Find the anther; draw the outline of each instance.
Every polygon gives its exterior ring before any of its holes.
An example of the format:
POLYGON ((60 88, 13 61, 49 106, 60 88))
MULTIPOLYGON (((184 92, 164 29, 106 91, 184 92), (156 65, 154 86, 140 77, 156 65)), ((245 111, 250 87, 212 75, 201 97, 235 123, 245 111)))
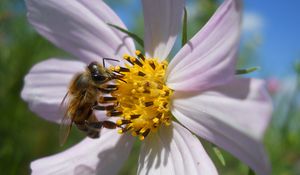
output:
POLYGON ((118 99, 115 97, 106 97, 102 96, 99 98, 99 102, 102 103, 115 101, 118 99))
POLYGON ((130 58, 132 58, 128 55, 126 53, 123 57, 125 60, 133 65, 134 65, 133 62, 131 62, 130 58))
POLYGON ((145 104, 145 107, 148 107, 153 105, 155 103, 152 101, 148 102, 143 103, 145 104))
POLYGON ((118 131, 118 133, 120 133, 121 134, 126 132, 130 130, 132 127, 125 127, 127 128, 123 128, 118 131), (121 131, 120 132, 120 130, 121 130, 121 131))
POLYGON ((163 114, 161 113, 157 113, 159 114, 155 117, 159 119, 161 118, 163 114))
POLYGON ((136 50, 135 53, 136 55, 144 61, 145 61, 145 58, 143 54, 138 50, 136 50))
POLYGON ((146 74, 140 71, 138 72, 138 76, 140 76, 144 77, 146 74))
POLYGON ((120 126, 121 125, 128 124, 132 122, 129 120, 124 120, 120 119, 118 120, 117 120, 116 124, 120 126))
POLYGON ((143 65, 138 59, 134 59, 134 61, 133 62, 138 65, 138 66, 143 67, 143 65))
POLYGON ((167 108, 168 103, 166 102, 164 102, 163 105, 164 108, 167 108))
POLYGON ((123 114, 123 112, 119 111, 114 111, 116 110, 112 111, 108 111, 107 113, 107 116, 111 117, 115 116, 119 116, 123 114))
POLYGON ((145 133, 148 128, 143 128, 138 132, 141 134, 145 133))
POLYGON ((141 140, 144 140, 147 135, 149 134, 150 130, 151 129, 147 129, 143 134, 139 136, 140 141, 141 140))
POLYGON ((151 93, 149 89, 145 89, 143 92, 143 93, 148 94, 150 94, 151 93))
POLYGON ((150 59, 149 64, 152 68, 154 71, 156 67, 153 61, 151 60, 150 59))
POLYGON ((140 117, 142 115, 139 114, 135 114, 137 115, 130 115, 131 119, 135 119, 140 117))
POLYGON ((123 72, 129 72, 130 70, 128 68, 117 66, 116 65, 113 71, 118 72, 116 73, 123 72))

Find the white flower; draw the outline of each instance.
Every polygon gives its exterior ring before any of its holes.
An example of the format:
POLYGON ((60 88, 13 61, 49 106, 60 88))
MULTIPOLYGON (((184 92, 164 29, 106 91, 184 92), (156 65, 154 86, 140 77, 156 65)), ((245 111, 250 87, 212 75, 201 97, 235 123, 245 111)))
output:
MULTIPOLYGON (((260 175, 270 174, 270 168, 261 141, 270 118, 272 109, 270 98, 265 90, 263 80, 239 78, 235 76, 235 64, 239 41, 241 18, 241 0, 226 0, 207 23, 174 57, 167 68, 164 85, 173 90, 173 94, 170 98, 168 109, 180 123, 170 121, 171 126, 161 125, 156 133, 149 134, 143 142, 139 160, 138 174, 200 174, 205 175, 218 174, 215 167, 203 148, 200 142, 191 132, 225 149, 247 164, 260 175)), ((29 103, 31 110, 49 121, 59 122, 62 117, 58 112, 59 105, 67 91, 68 84, 73 76, 78 72, 82 72, 87 64, 95 60, 100 62, 102 58, 107 57, 119 59, 125 54, 134 55, 135 47, 131 38, 106 24, 110 23, 126 29, 119 17, 102 1, 84 0, 26 0, 29 20, 38 32, 57 46, 69 52, 82 61, 69 61, 51 58, 34 66, 26 77, 22 98, 29 103)), ((99 139, 93 139, 87 138, 73 147, 59 154, 37 160, 31 163, 32 174, 116 174, 128 156, 135 138, 128 134, 119 134, 114 130, 103 129, 99 139)), ((145 45, 146 57, 155 58, 162 61, 167 58, 173 46, 180 28, 184 6, 184 0, 142 0, 145 22, 145 45)))

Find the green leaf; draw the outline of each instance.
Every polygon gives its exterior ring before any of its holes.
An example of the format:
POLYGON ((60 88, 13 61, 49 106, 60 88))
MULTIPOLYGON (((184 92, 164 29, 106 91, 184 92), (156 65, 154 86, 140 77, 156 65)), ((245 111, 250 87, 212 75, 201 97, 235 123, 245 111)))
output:
POLYGON ((212 147, 214 148, 212 148, 214 152, 220 161, 223 166, 227 165, 226 164, 225 160, 220 149, 218 147, 214 146, 212 147))
POLYGON ((182 46, 184 46, 187 42, 187 11, 185 7, 184 10, 184 16, 183 20, 182 33, 182 46))
POLYGON ((247 74, 251 73, 260 69, 260 67, 252 67, 250 68, 244 69, 240 69, 236 70, 235 74, 239 75, 242 74, 247 74))
POLYGON ((248 174, 249 175, 255 175, 255 172, 250 168, 249 167, 248 174))
POLYGON ((107 23, 109 26, 113 27, 118 30, 126 34, 132 38, 143 48, 144 48, 144 43, 143 39, 142 39, 137 35, 131 32, 127 31, 127 30, 113 24, 107 23))

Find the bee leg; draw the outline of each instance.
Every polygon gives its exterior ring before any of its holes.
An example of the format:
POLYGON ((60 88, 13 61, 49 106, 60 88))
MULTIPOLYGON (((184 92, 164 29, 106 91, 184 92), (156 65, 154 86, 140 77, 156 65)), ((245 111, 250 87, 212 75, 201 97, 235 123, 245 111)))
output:
POLYGON ((89 122, 87 121, 85 122, 87 127, 89 127, 87 128, 94 131, 98 131, 99 132, 102 127, 109 129, 115 129, 117 126, 117 124, 111 121, 107 121, 95 122, 89 122))
POLYGON ((114 84, 106 84, 101 86, 103 88, 117 88, 118 86, 114 84))
POLYGON ((74 122, 77 128, 82 131, 85 132, 89 131, 88 130, 87 125, 86 127, 86 123, 82 122, 74 122))
POLYGON ((89 128, 94 129, 101 129, 103 125, 102 122, 86 122, 86 124, 89 128))
POLYGON ((115 129, 118 125, 116 123, 109 121, 102 121, 102 125, 104 128, 111 129, 115 129))
POLYGON ((110 93, 117 90, 117 88, 98 88, 98 90, 104 93, 110 93))
POLYGON ((85 126, 87 129, 86 133, 88 137, 93 138, 99 138, 100 133, 99 135, 99 133, 102 126, 102 122, 91 122, 85 121, 85 126))
POLYGON ((110 111, 108 111, 107 114, 108 117, 116 117, 121 115, 124 113, 122 111, 112 110, 110 111))

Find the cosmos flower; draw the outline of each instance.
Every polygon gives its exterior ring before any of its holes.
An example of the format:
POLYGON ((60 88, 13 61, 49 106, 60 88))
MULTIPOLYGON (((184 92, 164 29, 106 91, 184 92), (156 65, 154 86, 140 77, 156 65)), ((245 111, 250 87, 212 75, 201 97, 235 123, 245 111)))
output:
POLYGON ((135 51, 134 40, 107 24, 107 22, 126 29, 126 27, 116 14, 102 1, 82 0, 65 1, 57 0, 26 0, 29 21, 41 35, 45 37, 58 47, 70 53, 80 60, 70 60, 51 58, 35 65, 25 78, 25 83, 22 93, 22 98, 29 103, 30 109, 47 120, 59 123, 62 117, 58 109, 73 76, 79 72, 83 72, 87 64, 93 61, 102 62, 101 58, 107 57, 121 60, 118 66, 113 66, 113 70, 120 71, 125 68, 126 79, 127 83, 120 84, 119 90, 111 94, 118 98, 123 115, 119 119, 117 123, 124 126, 124 130, 114 130, 102 129, 100 139, 87 138, 64 152, 37 160, 31 163, 32 174, 116 174, 122 165, 126 161, 135 139, 134 135, 143 140, 138 163, 138 174, 199 174, 208 175, 217 174, 217 170, 196 136, 203 138, 226 150, 248 165, 259 175, 265 175, 271 173, 261 140, 270 118, 272 109, 270 99, 266 91, 262 80, 242 78, 235 75, 235 64, 239 42, 241 19, 241 0, 225 0, 208 22, 200 31, 179 50, 170 63, 164 61, 168 56, 174 44, 181 27, 184 5, 184 0, 142 0, 145 29, 144 35, 145 55, 135 51), (125 59, 134 65, 126 63, 125 59), (137 100, 130 101, 131 97, 137 100))

